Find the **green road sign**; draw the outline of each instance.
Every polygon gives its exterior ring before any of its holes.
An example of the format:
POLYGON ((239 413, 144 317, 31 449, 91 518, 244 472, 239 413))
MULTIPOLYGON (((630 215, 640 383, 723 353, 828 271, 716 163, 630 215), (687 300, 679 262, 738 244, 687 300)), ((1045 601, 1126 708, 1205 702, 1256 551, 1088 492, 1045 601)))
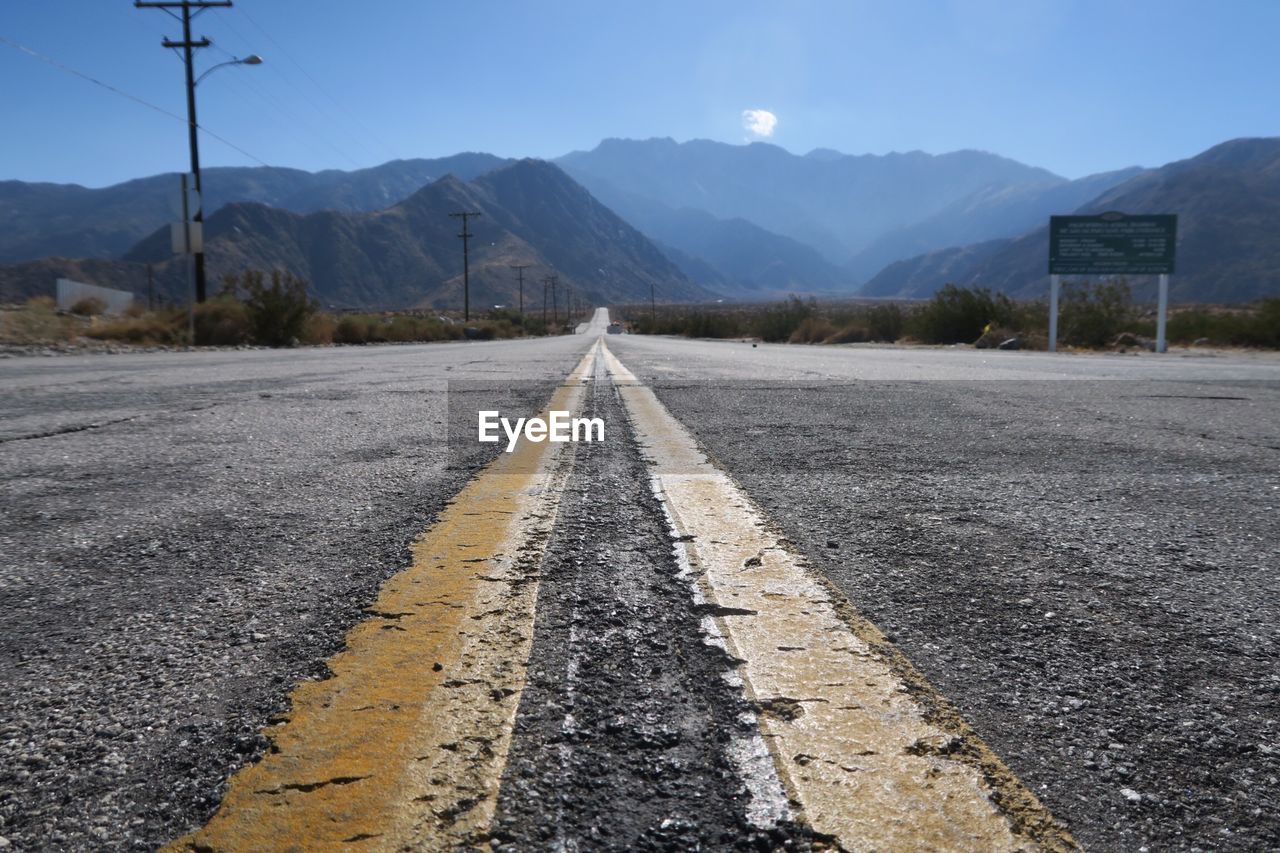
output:
POLYGON ((1136 275, 1173 274, 1174 268, 1177 215, 1129 215, 1111 212, 1093 216, 1051 216, 1050 228, 1049 274, 1057 275, 1136 275))

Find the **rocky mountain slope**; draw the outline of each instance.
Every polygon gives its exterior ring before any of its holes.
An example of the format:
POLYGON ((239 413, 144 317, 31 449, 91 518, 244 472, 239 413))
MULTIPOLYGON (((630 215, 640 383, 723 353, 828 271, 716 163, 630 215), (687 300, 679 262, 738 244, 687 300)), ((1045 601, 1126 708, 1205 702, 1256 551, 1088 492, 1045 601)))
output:
MULTIPOLYGON (((1127 213, 1176 213, 1179 217, 1177 272, 1171 279, 1171 298, 1179 302, 1242 302, 1280 294, 1280 243, 1275 236, 1275 223, 1280 220, 1280 138, 1252 138, 1225 142, 1195 157, 1141 173, 1080 206, 1075 212, 1085 215, 1117 210, 1127 213)), ((890 265, 867 284, 862 293, 874 296, 927 296, 946 282, 984 286, 1020 297, 1037 298, 1047 293, 1048 224, 1018 237, 932 252, 890 265)), ((1132 281, 1138 298, 1149 298, 1154 284, 1150 280, 1132 281)))

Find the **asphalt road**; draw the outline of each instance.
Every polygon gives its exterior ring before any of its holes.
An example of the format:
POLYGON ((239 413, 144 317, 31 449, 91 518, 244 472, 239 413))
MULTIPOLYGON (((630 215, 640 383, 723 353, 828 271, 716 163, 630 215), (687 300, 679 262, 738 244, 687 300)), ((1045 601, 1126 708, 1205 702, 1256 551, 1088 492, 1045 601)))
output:
POLYGON ((612 347, 830 579, 918 665, 1088 849, 1274 849, 1280 843, 1280 366, 1274 356, 1218 357, 1053 356, 1028 353, 763 346, 626 337, 612 347))
POLYGON ((27 358, 0 360, 0 638, 0 835, 20 849, 151 849, 209 817, 226 776, 265 746, 258 733, 298 680, 317 678, 383 580, 406 565, 408 546, 474 472, 486 454, 447 445, 448 380, 486 380, 486 389, 513 381, 508 407, 535 411, 588 345, 582 337, 551 340, 328 349, 27 358))
MULTIPOLYGON (((874 347, 797 347, 608 336, 609 345, 830 580, 919 667, 1086 847, 1106 850, 1280 847, 1280 668, 1276 664, 1280 561, 1280 361, 1273 357, 1079 356, 874 347)), ((409 544, 494 451, 447 444, 449 422, 473 412, 462 393, 515 412, 534 412, 590 345, 589 335, 549 340, 360 348, 6 359, 0 362, 0 747, 0 836, 19 849, 147 849, 199 826, 217 805, 227 776, 265 748, 260 732, 298 681, 317 678, 383 580, 407 565, 409 544), (445 401, 448 380, 484 381, 468 390, 445 401)), ((545 559, 529 685, 522 699, 493 838, 515 849, 540 849, 569 837, 585 848, 651 842, 654 848, 806 845, 803 831, 762 837, 743 825, 742 780, 717 741, 741 726, 742 701, 711 675, 725 663, 696 637, 697 614, 672 584, 673 561, 652 496, 637 487, 642 463, 623 431, 604 447, 582 447, 545 559)), ((597 388, 590 404, 619 425, 617 402, 597 388)))

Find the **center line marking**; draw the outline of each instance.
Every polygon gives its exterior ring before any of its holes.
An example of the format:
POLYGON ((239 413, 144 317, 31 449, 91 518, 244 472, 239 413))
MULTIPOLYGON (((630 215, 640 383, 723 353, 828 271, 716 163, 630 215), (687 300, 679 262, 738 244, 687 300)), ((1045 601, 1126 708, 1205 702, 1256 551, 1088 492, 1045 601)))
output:
POLYGON ((605 346, 602 353, 649 463, 653 488, 664 504, 716 628, 740 666, 744 688, 760 709, 759 723, 780 777, 799 818, 819 836, 847 850, 1076 850, 1079 845, 934 688, 831 584, 808 568, 742 489, 702 453, 693 437, 605 346))
MULTIPOLYGON (((450 502, 435 524, 414 544, 412 566, 387 580, 366 619, 349 630, 345 649, 329 660, 330 679, 298 685, 286 721, 267 730, 273 746, 261 761, 234 774, 219 809, 204 828, 169 845, 174 850, 306 851, 349 848, 358 843, 361 850, 452 849, 483 844, 491 821, 532 644, 539 566, 573 462, 566 444, 520 442, 512 453, 501 453, 450 502)), ((546 409, 579 412, 599 348, 596 343, 555 393, 546 409)))

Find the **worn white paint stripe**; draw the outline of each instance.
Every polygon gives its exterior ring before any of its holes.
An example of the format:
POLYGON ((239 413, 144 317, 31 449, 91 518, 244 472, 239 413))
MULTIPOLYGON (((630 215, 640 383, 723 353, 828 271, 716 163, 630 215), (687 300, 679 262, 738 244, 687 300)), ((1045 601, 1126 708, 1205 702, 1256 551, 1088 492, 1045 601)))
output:
POLYGON ((1073 839, 902 656, 829 585, 810 571, 735 482, 706 458, 691 435, 605 346, 602 352, 651 467, 653 479, 701 592, 714 607, 716 628, 740 664, 745 689, 761 710, 759 724, 780 778, 803 821, 817 833, 850 850, 931 849, 1003 850, 1076 848, 1073 839))

